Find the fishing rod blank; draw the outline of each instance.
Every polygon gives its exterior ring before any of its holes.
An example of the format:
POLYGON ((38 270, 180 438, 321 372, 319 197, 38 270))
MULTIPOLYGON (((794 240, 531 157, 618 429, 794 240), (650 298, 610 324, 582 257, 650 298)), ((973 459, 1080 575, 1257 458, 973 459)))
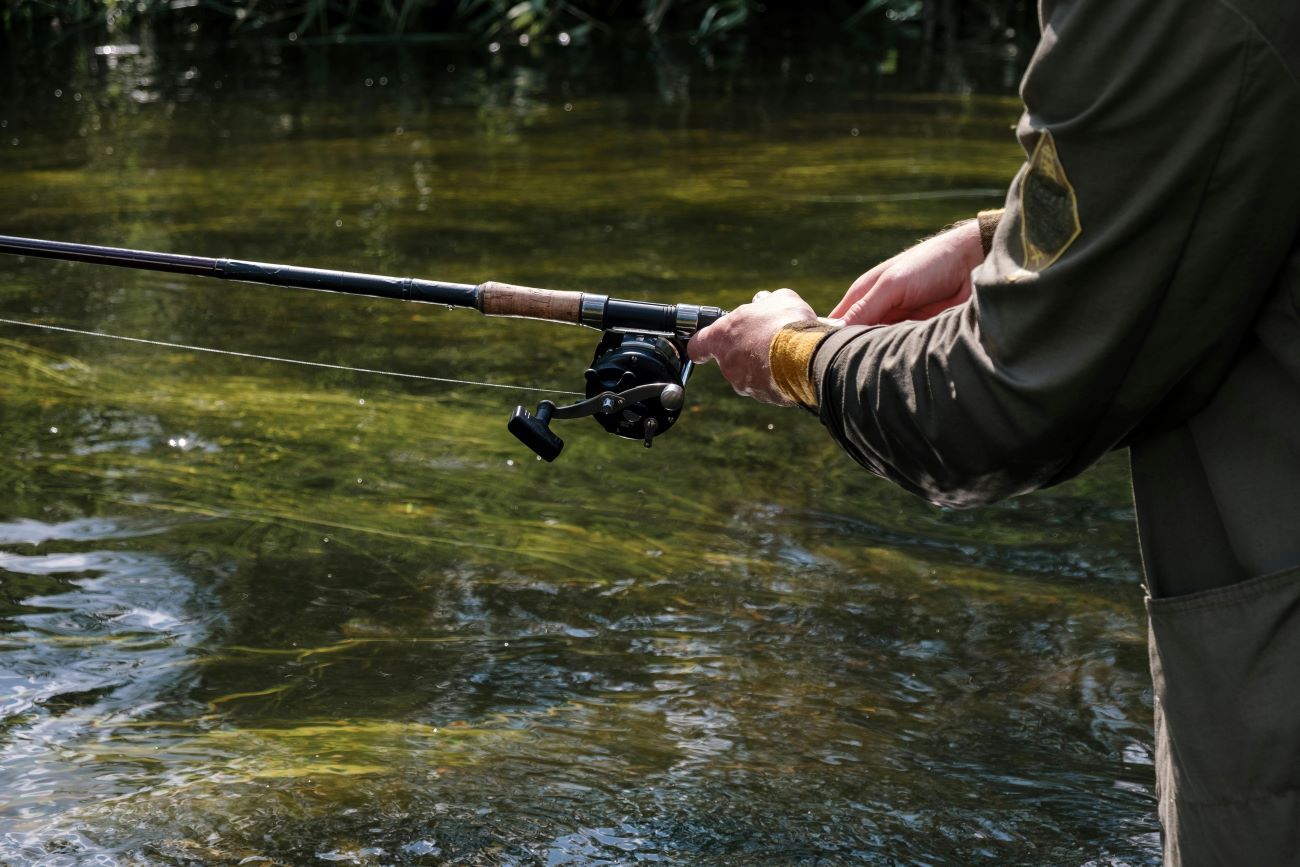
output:
POLYGON ((631 331, 688 337, 723 316, 721 308, 688 304, 671 305, 618 299, 598 294, 526 287, 492 281, 475 285, 228 259, 221 259, 0 235, 0 252, 29 256, 200 276, 237 281, 471 308, 489 316, 527 318, 581 325, 603 330, 631 331))
POLYGON ((0 235, 0 252, 272 285, 473 308, 489 316, 519 317, 582 325, 605 331, 586 373, 586 399, 564 407, 543 399, 534 413, 519 405, 509 420, 508 429, 540 457, 552 462, 559 454, 564 443, 549 427, 551 420, 591 416, 611 434, 641 441, 648 447, 675 423, 684 405, 684 387, 691 370, 685 344, 692 335, 726 314, 718 307, 621 300, 598 294, 531 288, 491 281, 476 285, 165 253, 0 235))

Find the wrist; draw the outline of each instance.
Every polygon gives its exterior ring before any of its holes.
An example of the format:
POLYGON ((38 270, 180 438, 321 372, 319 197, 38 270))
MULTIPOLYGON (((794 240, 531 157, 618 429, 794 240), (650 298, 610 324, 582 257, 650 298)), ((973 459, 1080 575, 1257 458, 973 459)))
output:
POLYGON ((982 245, 982 226, 978 218, 971 218, 948 225, 936 238, 942 240, 950 251, 958 257, 968 271, 981 263, 985 255, 982 245))

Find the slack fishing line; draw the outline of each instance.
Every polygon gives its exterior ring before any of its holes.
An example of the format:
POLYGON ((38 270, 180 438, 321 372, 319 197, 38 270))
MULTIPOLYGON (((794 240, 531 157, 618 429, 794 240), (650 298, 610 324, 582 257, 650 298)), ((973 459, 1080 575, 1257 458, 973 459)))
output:
MULTIPOLYGON (((685 385, 692 368, 686 347, 690 337, 726 314, 721 307, 626 300, 593 293, 544 289, 492 281, 470 284, 160 252, 0 235, 0 253, 171 273, 276 286, 470 308, 488 316, 538 319, 599 329, 604 332, 585 374, 584 399, 563 407, 543 398, 533 414, 518 405, 507 423, 510 432, 547 462, 556 459, 564 443, 550 428, 550 421, 591 416, 607 431, 623 438, 639 440, 647 447, 677 421, 684 405, 685 385)), ((456 384, 575 395, 579 393, 377 370, 187 345, 5 319, 0 322, 181 349, 319 367, 456 384)))
POLYGON ((367 368, 266 355, 127 336, 26 321, 0 318, 0 323, 39 329, 189 351, 209 353, 270 362, 286 363, 318 368, 387 376, 447 384, 473 386, 522 391, 581 396, 581 392, 560 390, 440 377, 396 371, 367 368))

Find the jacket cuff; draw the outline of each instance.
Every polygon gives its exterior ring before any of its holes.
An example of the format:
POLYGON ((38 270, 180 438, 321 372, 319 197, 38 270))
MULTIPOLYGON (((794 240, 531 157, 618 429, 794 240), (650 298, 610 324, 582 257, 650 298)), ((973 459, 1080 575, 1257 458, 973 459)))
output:
POLYGON ((812 359, 823 340, 838 328, 821 321, 805 321, 785 326, 776 335, 769 350, 769 365, 776 386, 786 397, 809 409, 816 409, 818 405, 817 388, 811 374, 812 359))
POLYGON ((994 234, 1003 215, 1004 209, 980 211, 977 216, 981 243, 984 255, 987 257, 991 251, 994 234))

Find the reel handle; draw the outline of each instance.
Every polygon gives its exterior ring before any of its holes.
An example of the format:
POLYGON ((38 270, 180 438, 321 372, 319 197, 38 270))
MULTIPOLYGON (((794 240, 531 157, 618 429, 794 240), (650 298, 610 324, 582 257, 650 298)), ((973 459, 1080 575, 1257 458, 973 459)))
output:
POLYGON ((548 400, 542 400, 539 404, 535 415, 529 413, 523 405, 517 406, 508 423, 508 430, 535 453, 547 462, 553 462, 560 454, 564 445, 563 440, 550 430, 549 423, 556 408, 555 404, 548 400))
MULTIPOLYGON (((674 412, 680 411, 684 402, 684 388, 676 383, 649 383, 634 387, 620 393, 606 391, 570 405, 559 407, 550 400, 541 400, 534 416, 523 405, 517 406, 508 422, 508 431, 546 461, 551 462, 559 455, 564 443, 548 426, 552 419, 573 419, 591 416, 605 416, 622 414, 639 401, 656 400, 664 409, 674 412)), ((642 440, 648 448, 659 431, 659 423, 655 418, 646 419, 646 425, 642 440)))

